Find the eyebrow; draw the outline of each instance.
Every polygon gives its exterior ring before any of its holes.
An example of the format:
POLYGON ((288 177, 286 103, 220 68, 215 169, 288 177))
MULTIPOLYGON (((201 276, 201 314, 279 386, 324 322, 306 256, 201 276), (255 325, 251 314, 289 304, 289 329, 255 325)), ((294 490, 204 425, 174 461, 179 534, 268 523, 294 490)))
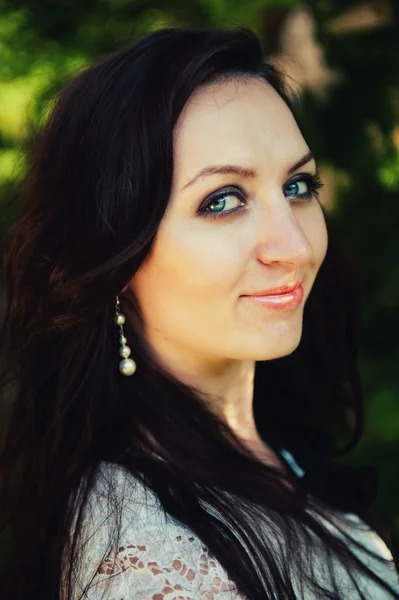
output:
MULTIPOLYGON (((243 177, 255 177, 257 173, 254 169, 233 165, 212 165, 204 168, 200 171, 187 183, 180 189, 182 191, 196 182, 199 178, 216 174, 237 174, 243 177)), ((290 174, 292 173, 315 158, 312 152, 309 152, 288 169, 287 173, 290 174)))

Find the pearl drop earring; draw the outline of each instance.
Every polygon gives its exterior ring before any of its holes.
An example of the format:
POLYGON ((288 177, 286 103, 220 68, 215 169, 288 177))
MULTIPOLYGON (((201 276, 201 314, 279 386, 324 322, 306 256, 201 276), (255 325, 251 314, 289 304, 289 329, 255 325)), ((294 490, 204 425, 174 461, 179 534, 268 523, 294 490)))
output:
POLYGON ((124 336, 123 327, 122 327, 125 322, 125 317, 120 311, 120 305, 118 296, 116 296, 116 305, 114 321, 120 328, 120 336, 119 340, 122 345, 119 351, 119 355, 123 357, 119 364, 119 369, 122 374, 126 376, 132 375, 136 370, 136 364, 134 360, 129 357, 131 353, 130 347, 126 345, 126 337, 124 336))

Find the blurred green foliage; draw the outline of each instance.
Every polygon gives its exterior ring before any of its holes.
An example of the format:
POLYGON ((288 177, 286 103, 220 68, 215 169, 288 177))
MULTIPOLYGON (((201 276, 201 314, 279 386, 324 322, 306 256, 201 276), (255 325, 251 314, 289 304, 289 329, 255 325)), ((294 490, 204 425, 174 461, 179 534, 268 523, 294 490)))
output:
MULTIPOLYGON (((320 94, 304 85, 302 92, 302 127, 308 143, 317 156, 318 166, 331 167, 337 183, 342 178, 346 184, 337 186, 334 197, 333 215, 358 266, 363 297, 359 361, 367 404, 367 426, 365 438, 345 460, 348 464, 374 464, 380 472, 380 493, 376 506, 393 532, 392 538, 397 558, 399 554, 399 346, 397 342, 399 327, 399 9, 397 1, 362 2, 347 0, 314 0, 307 2, 315 21, 314 34, 326 63, 339 76, 320 94), (361 26, 361 18, 352 17, 355 27, 342 26, 342 19, 351 12, 368 8, 381 18, 374 26, 361 26)), ((164 0, 0 0, 0 235, 6 231, 14 216, 18 186, 25 167, 24 155, 32 126, 38 125, 45 117, 55 94, 73 74, 86 65, 149 31, 166 26, 198 26, 221 27, 233 25, 250 27, 261 37, 266 54, 273 56, 279 51, 280 33, 292 10, 304 5, 296 0, 164 0)))

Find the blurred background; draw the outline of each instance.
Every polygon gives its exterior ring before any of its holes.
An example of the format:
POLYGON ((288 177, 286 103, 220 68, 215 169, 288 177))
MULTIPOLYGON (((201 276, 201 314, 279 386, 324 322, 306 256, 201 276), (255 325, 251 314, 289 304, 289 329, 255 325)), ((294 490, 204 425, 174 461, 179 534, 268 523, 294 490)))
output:
POLYGON ((318 158, 318 169, 326 183, 319 197, 341 230, 358 269, 362 295, 359 365, 365 393, 367 422, 364 440, 343 461, 348 465, 374 465, 380 474, 380 489, 376 507, 390 532, 397 564, 399 556, 399 181, 399 0, 360 1, 340 0, 188 0, 0 0, 0 237, 4 234, 15 216, 18 187, 25 168, 25 153, 31 131, 45 120, 55 95, 78 70, 150 31, 167 26, 250 27, 261 38, 266 55, 284 69, 290 86, 299 92, 302 109, 302 128, 308 144, 318 158))

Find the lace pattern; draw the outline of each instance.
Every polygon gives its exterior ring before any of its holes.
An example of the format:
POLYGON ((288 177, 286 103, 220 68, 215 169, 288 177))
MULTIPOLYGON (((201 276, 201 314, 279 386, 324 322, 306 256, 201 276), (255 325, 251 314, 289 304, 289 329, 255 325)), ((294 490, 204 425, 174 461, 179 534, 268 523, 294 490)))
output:
POLYGON ((108 590, 110 600, 141 600, 145 598, 156 600, 194 600, 194 597, 209 600, 245 599, 235 589, 235 585, 214 559, 213 555, 204 545, 199 549, 194 537, 178 535, 174 539, 169 549, 162 548, 161 543, 158 547, 135 544, 119 547, 115 557, 108 557, 98 569, 92 585, 90 598, 97 598, 96 593, 104 588, 108 590))
POLYGON ((159 501, 139 482, 132 486, 131 478, 129 487, 122 469, 113 467, 117 483, 118 497, 123 498, 123 515, 118 547, 114 546, 113 532, 115 523, 110 512, 110 500, 105 488, 97 487, 96 493, 86 507, 81 537, 82 541, 81 549, 82 561, 74 577, 73 600, 83 598, 93 600, 246 600, 210 550, 187 527, 162 511, 159 501), (89 583, 89 589, 83 594, 89 583))
MULTIPOLYGON (((85 508, 80 548, 81 561, 73 577, 73 600, 176 600, 247 600, 212 553, 192 531, 182 523, 164 512, 159 501, 153 493, 123 469, 109 463, 102 463, 101 474, 85 508), (117 500, 120 504, 122 519, 120 523, 116 523, 112 508, 116 499, 109 496, 109 476, 116 490, 117 500)), ((354 514, 347 514, 346 518, 352 535, 391 562, 390 566, 369 563, 372 568, 399 590, 399 580, 390 551, 380 537, 354 514)), ((363 589, 366 594, 371 592, 373 600, 388 600, 392 596, 367 580, 363 589)), ((348 586, 348 600, 352 597, 348 586)), ((346 575, 342 573, 342 584, 346 575)), ((305 598, 311 600, 312 593, 305 598)), ((323 574, 323 564, 319 573, 323 574)))

